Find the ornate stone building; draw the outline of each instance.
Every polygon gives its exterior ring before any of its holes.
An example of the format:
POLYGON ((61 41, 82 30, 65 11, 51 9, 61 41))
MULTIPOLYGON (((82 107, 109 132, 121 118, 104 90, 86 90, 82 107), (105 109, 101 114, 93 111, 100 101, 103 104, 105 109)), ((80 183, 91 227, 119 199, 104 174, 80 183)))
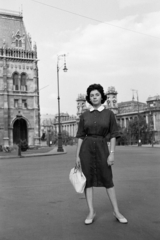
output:
MULTIPOLYGON (((147 103, 140 102, 135 101, 134 98, 130 101, 129 101, 118 103, 117 98, 117 90, 116 92, 115 87, 112 86, 110 87, 109 87, 106 93, 107 97, 107 101, 104 103, 104 107, 110 109, 115 113, 118 124, 123 128, 127 128, 129 123, 132 119, 137 118, 138 113, 142 115, 146 121, 150 126, 154 134, 154 137, 156 141, 160 141, 160 96, 150 97, 147 99, 147 103)), ((77 100, 76 98, 77 104, 77 116, 71 116, 70 117, 68 113, 61 113, 61 128, 69 133, 69 136, 75 137, 76 136, 77 128, 78 128, 79 116, 85 111, 87 110, 91 107, 88 103, 86 107, 86 98, 85 94, 79 94, 77 100)), ((58 115, 56 115, 52 122, 54 123, 45 126, 48 128, 53 130, 58 133, 58 115)))
MULTIPOLYGON (((71 116, 67 113, 61 113, 60 117, 61 121, 61 130, 64 131, 68 132, 69 136, 74 137, 75 137, 77 129, 77 117, 75 116, 71 116)), ((58 115, 55 116, 54 127, 55 130, 58 134, 58 115)))
POLYGON ((155 97, 150 97, 147 99, 147 103, 143 103, 135 101, 134 100, 126 102, 122 102, 118 104, 118 108, 117 121, 121 127, 123 127, 127 128, 128 126, 129 121, 135 118, 137 118, 138 114, 139 114, 144 117, 145 120, 148 125, 149 123, 150 128, 153 133, 153 137, 155 141, 160 142, 160 96, 153 96, 155 97))
POLYGON ((114 113, 116 116, 118 112, 117 94, 118 94, 116 90, 115 91, 115 87, 111 86, 112 87, 108 87, 108 91, 106 93, 107 97, 106 104, 106 108, 107 108, 111 109, 114 113))
MULTIPOLYGON (((134 98, 130 101, 129 101, 118 103, 117 98, 117 90, 116 92, 115 87, 112 86, 110 87, 109 87, 106 93, 107 97, 107 99, 105 103, 104 102, 104 107, 110 109, 114 112, 116 116, 117 122, 122 128, 127 128, 129 123, 132 119, 137 118, 138 114, 141 114, 144 118, 151 128, 154 136, 155 141, 156 141, 160 142, 160 96, 149 97, 146 103, 135 101, 134 98)), ((85 95, 80 94, 78 98, 77 105, 78 112, 77 113, 78 118, 77 119, 77 124, 80 114, 85 111, 91 106, 87 107, 86 108, 86 104, 85 95)))
MULTIPOLYGON (((41 120, 41 137, 43 133, 47 134, 47 132, 53 132, 57 135, 59 131, 58 124, 58 114, 54 115, 50 115, 46 114, 48 115, 42 115, 41 120)), ((77 117, 73 115, 69 115, 68 113, 61 113, 60 115, 61 127, 61 131, 66 131, 71 137, 75 137, 76 132, 77 128, 77 121, 76 123, 77 117)))
POLYGON ((18 143, 20 139, 27 141, 29 145, 39 144, 40 134, 40 117, 39 94, 39 85, 37 59, 37 49, 36 45, 32 46, 32 41, 30 35, 27 34, 24 24, 22 15, 18 13, 1 12, 0 15, 0 145, 7 146, 11 146, 18 143))

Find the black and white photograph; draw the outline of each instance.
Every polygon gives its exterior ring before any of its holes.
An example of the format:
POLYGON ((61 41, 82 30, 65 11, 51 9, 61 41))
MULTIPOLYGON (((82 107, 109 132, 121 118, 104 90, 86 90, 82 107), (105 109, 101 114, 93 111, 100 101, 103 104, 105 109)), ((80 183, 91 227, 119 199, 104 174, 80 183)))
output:
POLYGON ((0 0, 0 240, 137 240, 160 240, 160 235, 160 0, 0 0))

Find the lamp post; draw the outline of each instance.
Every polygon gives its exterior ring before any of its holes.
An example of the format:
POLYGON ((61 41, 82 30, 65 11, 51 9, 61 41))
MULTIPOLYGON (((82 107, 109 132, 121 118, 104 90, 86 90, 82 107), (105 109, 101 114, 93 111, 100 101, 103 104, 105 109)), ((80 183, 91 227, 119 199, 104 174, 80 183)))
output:
POLYGON ((18 127, 19 131, 17 132, 19 132, 18 136, 19 134, 19 138, 18 151, 18 156, 21 157, 21 133, 20 126, 21 128, 20 122, 22 118, 22 115, 19 113, 21 112, 19 112, 16 117, 17 117, 18 121, 18 127))
POLYGON ((139 111, 139 103, 138 90, 132 89, 132 91, 135 91, 137 95, 137 100, 138 114, 138 146, 141 146, 141 142, 140 129, 140 124, 139 111))
POLYGON ((151 135, 151 144, 153 148, 154 146, 154 132, 153 119, 152 120, 153 115, 151 111, 149 112, 150 118, 149 117, 150 121, 149 119, 149 124, 151 135))
POLYGON ((63 152, 64 150, 62 144, 62 138, 61 129, 60 114, 60 100, 59 85, 59 71, 61 67, 59 67, 59 60, 62 58, 64 58, 64 66, 63 71, 66 72, 67 72, 68 68, 67 70, 66 63, 66 54, 62 54, 64 55, 58 55, 57 60, 57 82, 58 98, 57 96, 58 102, 58 130, 59 128, 58 137, 58 147, 57 152, 63 152))

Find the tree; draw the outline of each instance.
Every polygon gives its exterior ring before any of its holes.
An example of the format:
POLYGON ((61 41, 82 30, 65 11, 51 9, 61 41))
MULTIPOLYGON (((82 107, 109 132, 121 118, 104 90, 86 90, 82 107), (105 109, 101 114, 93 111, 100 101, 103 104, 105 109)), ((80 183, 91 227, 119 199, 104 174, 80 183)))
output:
POLYGON ((147 124, 143 116, 139 114, 139 118, 140 119, 136 118, 129 122, 128 130, 130 134, 131 142, 135 142, 134 141, 138 142, 139 136, 140 138, 142 143, 145 144, 143 143, 148 143, 150 138, 151 132, 151 128, 149 124, 147 124))
POLYGON ((62 133, 62 140, 63 144, 68 145, 66 144, 73 145, 73 141, 74 137, 68 135, 70 134, 65 130, 63 130, 62 133))
POLYGON ((119 145, 125 145, 130 144, 130 145, 138 143, 139 137, 140 135, 141 142, 142 144, 151 143, 153 139, 153 133, 151 125, 146 123, 146 122, 143 116, 139 114, 139 120, 138 117, 135 118, 131 121, 129 123, 127 127, 128 128, 122 127, 119 125, 118 124, 118 128, 120 136, 120 137, 117 141, 119 145))
POLYGON ((117 144, 120 145, 128 145, 129 141, 128 129, 123 127, 121 127, 118 123, 118 127, 119 137, 117 140, 117 144))

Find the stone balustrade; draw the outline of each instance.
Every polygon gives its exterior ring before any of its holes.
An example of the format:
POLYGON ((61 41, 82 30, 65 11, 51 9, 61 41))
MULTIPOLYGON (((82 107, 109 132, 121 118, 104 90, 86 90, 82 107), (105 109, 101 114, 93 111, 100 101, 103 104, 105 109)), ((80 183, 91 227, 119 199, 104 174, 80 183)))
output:
POLYGON ((27 51, 22 49, 8 48, 0 48, 0 57, 3 57, 11 59, 18 59, 31 60, 35 60, 37 57, 37 52, 35 51, 27 51))

